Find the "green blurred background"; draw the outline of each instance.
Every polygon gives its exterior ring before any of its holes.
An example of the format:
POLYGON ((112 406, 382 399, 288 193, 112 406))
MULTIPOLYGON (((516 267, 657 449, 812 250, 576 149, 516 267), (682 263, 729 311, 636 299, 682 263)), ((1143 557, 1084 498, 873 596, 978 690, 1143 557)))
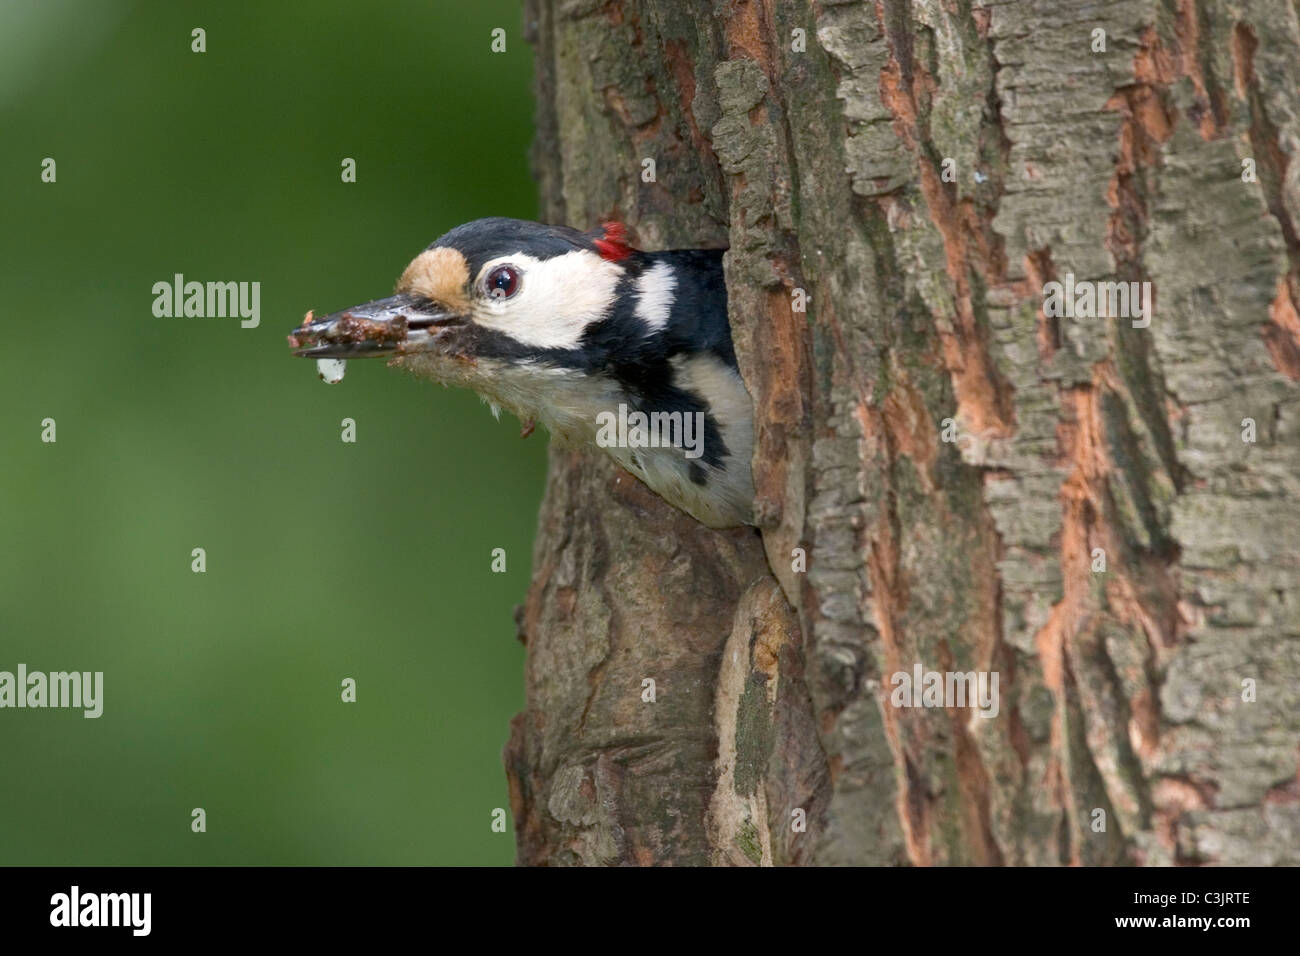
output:
POLYGON ((388 293, 406 261, 446 229, 482 215, 536 216, 527 152, 532 135, 531 61, 518 0, 433 0, 222 3, 2 0, 0 17, 0 305, 4 334, 0 365, 0 669, 104 671, 104 714, 94 721, 73 710, 0 710, 0 864, 509 864, 514 835, 491 832, 492 809, 509 806, 500 752, 522 698, 522 655, 511 613, 524 597, 545 466, 545 434, 521 443, 514 419, 495 420, 472 393, 441 389, 376 363, 352 362, 341 385, 320 383, 312 363, 290 357, 284 336, 308 308, 326 312, 388 293), (260 281, 261 326, 242 330, 238 318, 154 318, 152 285, 178 272, 195 281, 260 281), (357 679, 358 703, 340 702, 343 678, 357 679), (40 442, 43 418, 57 419, 57 444, 40 442), (357 444, 340 441, 342 418, 357 420, 357 444), (340 181, 342 158, 357 159, 357 183, 340 181), (192 808, 207 810, 207 833, 191 833, 192 808), (40 182, 43 158, 57 160, 57 183, 40 182), (491 573, 491 550, 505 548, 508 572, 491 573), (207 53, 190 52, 194 27, 206 29, 207 53), (194 547, 206 548, 207 573, 190 571, 194 547), (507 52, 490 51, 492 29, 507 30, 507 52))

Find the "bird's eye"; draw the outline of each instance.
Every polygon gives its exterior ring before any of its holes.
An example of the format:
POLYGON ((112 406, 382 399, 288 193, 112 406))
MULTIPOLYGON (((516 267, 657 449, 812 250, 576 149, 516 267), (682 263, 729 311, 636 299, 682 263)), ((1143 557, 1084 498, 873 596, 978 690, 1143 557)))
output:
POLYGON ((518 271, 513 267, 506 265, 500 265, 491 270, 485 281, 486 290, 489 296, 495 299, 504 299, 515 295, 520 285, 520 279, 518 271))

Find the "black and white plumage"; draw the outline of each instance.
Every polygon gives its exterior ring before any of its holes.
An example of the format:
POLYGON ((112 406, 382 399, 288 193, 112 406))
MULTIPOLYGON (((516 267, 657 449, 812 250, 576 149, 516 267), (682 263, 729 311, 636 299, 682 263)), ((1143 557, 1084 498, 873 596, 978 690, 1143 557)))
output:
POLYGON ((442 236, 407 265, 394 295, 317 319, 310 313, 289 340, 298 355, 317 358, 389 357, 392 363, 439 382, 473 388, 495 409, 505 407, 527 423, 541 422, 560 442, 598 446, 668 501, 713 528, 750 523, 753 491, 750 459, 753 447, 752 403, 739 374, 728 323, 721 250, 638 251, 625 244, 622 227, 612 223, 592 233, 506 218, 487 218, 461 225, 442 236), (611 421, 651 421, 650 429, 613 431, 611 421))

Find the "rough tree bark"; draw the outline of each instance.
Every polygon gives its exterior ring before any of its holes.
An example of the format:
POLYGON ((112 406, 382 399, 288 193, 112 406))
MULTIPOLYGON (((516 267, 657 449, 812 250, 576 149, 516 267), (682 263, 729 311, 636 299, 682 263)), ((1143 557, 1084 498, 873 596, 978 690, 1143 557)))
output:
POLYGON ((601 457, 554 452, 520 633, 528 648, 527 709, 515 719, 506 755, 520 863, 1172 864, 1300 863, 1300 387, 1300 28, 1295 0, 715 0, 530 0, 525 17, 537 55, 537 166, 546 220, 583 226, 621 217, 644 248, 726 245, 731 323, 757 416, 756 484, 761 531, 712 532, 672 509, 601 457), (1124 319, 1047 317, 1042 288, 1066 277, 1152 282, 1156 309, 1148 329, 1124 319), (919 663, 928 671, 997 671, 1001 710, 989 719, 968 708, 894 708, 890 677, 919 663))

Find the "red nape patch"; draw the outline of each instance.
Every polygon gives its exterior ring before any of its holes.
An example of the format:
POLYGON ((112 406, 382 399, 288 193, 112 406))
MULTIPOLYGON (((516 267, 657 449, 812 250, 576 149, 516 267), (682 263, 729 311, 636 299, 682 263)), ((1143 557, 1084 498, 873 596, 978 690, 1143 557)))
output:
POLYGON ((632 254, 633 250, 627 242, 627 231, 625 225, 619 222, 602 223, 603 233, 599 238, 594 239, 594 245, 602 258, 611 261, 619 261, 627 258, 632 254))

